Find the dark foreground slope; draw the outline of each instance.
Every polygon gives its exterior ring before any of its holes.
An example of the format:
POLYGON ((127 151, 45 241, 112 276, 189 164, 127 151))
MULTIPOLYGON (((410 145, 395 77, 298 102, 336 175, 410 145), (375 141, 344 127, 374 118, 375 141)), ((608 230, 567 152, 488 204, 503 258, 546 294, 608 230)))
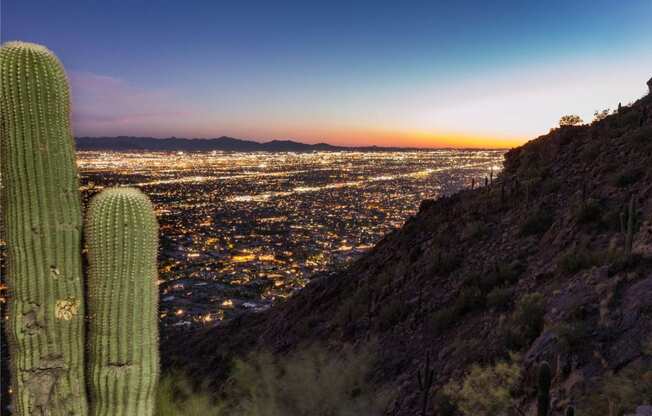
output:
MULTIPOLYGON (((220 383, 233 357, 260 346, 281 354, 317 341, 333 346, 377 339, 379 362, 373 377, 376 382, 395 386, 399 392, 391 414, 414 415, 418 406, 417 371, 423 364, 426 351, 431 351, 437 388, 453 377, 460 377, 472 363, 489 363, 506 356, 508 350, 521 352, 526 384, 536 363, 544 359, 552 363, 555 374, 553 396, 556 408, 580 399, 605 376, 646 359, 642 351, 652 331, 652 133, 652 95, 593 125, 557 129, 506 154, 504 173, 489 186, 422 203, 419 212, 399 230, 386 236, 369 254, 335 277, 317 280, 288 301, 264 313, 247 315, 226 325, 190 335, 167 334, 163 346, 167 366, 179 366, 193 374, 220 383), (628 260, 625 254, 628 203, 633 196, 633 254, 628 260)), ((523 389, 522 403, 532 402, 532 392, 523 389)))

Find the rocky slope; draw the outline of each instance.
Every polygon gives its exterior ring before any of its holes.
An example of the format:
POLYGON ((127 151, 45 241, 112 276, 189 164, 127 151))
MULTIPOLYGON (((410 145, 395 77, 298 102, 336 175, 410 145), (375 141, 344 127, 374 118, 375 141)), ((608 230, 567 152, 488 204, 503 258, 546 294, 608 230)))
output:
MULTIPOLYGON (((537 363, 544 359, 552 363, 554 374, 553 404, 557 412, 566 404, 579 400, 605 375, 646 359, 642 350, 652 331, 652 111, 652 94, 592 125, 559 128, 507 153, 502 174, 488 186, 421 204, 420 211, 399 230, 386 236, 370 253, 336 276, 314 281, 296 296, 264 313, 247 315, 231 323, 194 334, 167 334, 162 345, 167 366, 179 366, 200 377, 209 377, 219 386, 233 357, 260 346, 281 354, 316 341, 332 346, 377 339, 379 361, 374 373, 375 382, 394 386, 399 392, 390 414, 415 415, 420 402, 416 376, 429 350, 435 372, 435 390, 450 379, 461 376, 472 363, 490 363, 512 351, 521 352, 526 386, 537 363), (630 200, 633 214, 631 223, 632 255, 627 255, 630 200)), ((534 400, 533 392, 524 388, 521 397, 525 408, 534 400)))

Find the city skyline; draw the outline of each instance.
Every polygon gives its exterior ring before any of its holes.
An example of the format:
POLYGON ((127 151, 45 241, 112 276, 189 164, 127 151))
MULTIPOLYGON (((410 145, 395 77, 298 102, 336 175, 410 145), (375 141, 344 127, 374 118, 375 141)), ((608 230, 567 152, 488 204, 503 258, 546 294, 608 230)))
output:
POLYGON ((50 1, 3 1, 2 6, 2 41, 21 40, 44 43, 62 59, 72 84, 74 133, 78 136, 233 137, 256 140, 290 139, 308 143, 326 142, 337 145, 367 145, 421 147, 511 147, 544 133, 564 114, 575 113, 590 122, 593 111, 633 101, 643 95, 652 62, 650 17, 652 4, 638 0, 615 6, 607 1, 534 4, 504 1, 491 5, 470 0, 454 6, 435 2, 411 2, 408 7, 387 2, 371 2, 308 4, 298 2, 254 3, 193 2, 191 6, 169 1, 97 2, 69 1, 64 5, 50 1))

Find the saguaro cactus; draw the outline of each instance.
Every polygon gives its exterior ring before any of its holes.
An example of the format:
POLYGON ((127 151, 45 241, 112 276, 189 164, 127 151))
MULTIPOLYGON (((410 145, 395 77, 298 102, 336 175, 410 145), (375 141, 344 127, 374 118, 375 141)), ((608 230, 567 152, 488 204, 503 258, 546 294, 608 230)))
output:
MULTIPOLYGON (((81 264, 81 234, 82 220, 78 178, 69 118, 70 108, 68 84, 62 66, 52 52, 39 45, 11 41, 0 48, 0 155, 4 235, 7 245, 7 281, 10 291, 7 335, 9 339, 15 414, 19 416, 84 416, 88 414, 84 353, 84 295, 81 264)), ((89 327, 91 406, 94 415, 151 415, 158 376, 158 346, 156 264, 158 228, 151 204, 146 196, 134 189, 113 189, 101 193, 93 202, 88 223, 90 272, 88 297, 91 313, 89 327)))
POLYGON ((538 371, 537 401, 537 416, 546 416, 549 414, 550 404, 550 388, 552 375, 550 365, 545 361, 540 364, 538 371))
POLYGON ((158 347, 157 276, 157 223, 150 200, 138 190, 127 188, 114 188, 101 192, 91 201, 86 225, 89 257, 88 295, 90 319, 89 324, 89 384, 92 414, 112 416, 152 415, 154 407, 155 389, 158 379, 159 357, 158 347))
POLYGON ((626 232, 625 237, 625 255, 628 261, 631 257, 632 251, 633 238, 634 218, 635 214, 634 207, 635 200, 634 195, 632 195, 629 202, 628 209, 628 216, 626 232))
POLYGON ((427 410, 428 402, 434 380, 434 370, 430 364, 430 353, 429 349, 426 353, 426 357, 425 364, 423 370, 419 369, 417 375, 418 386, 421 393, 422 399, 422 403, 421 416, 425 416, 427 414, 427 410))
POLYGON ((82 221, 78 179, 69 119, 69 90, 64 70, 55 55, 42 46, 19 42, 9 42, 0 49, 0 141, 2 192, 2 211, 7 252, 7 281, 10 293, 8 312, 9 319, 7 332, 10 350, 15 415, 86 415, 87 409, 84 382, 84 313, 81 258, 81 225, 82 221))

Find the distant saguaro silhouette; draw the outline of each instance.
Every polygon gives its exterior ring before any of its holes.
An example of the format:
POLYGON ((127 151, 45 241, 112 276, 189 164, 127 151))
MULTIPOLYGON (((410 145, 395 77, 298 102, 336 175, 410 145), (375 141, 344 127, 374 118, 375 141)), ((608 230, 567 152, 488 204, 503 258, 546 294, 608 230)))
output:
POLYGON ((649 89, 649 93, 651 93, 652 95, 652 78, 650 78, 650 79, 647 83, 647 85, 649 89))

